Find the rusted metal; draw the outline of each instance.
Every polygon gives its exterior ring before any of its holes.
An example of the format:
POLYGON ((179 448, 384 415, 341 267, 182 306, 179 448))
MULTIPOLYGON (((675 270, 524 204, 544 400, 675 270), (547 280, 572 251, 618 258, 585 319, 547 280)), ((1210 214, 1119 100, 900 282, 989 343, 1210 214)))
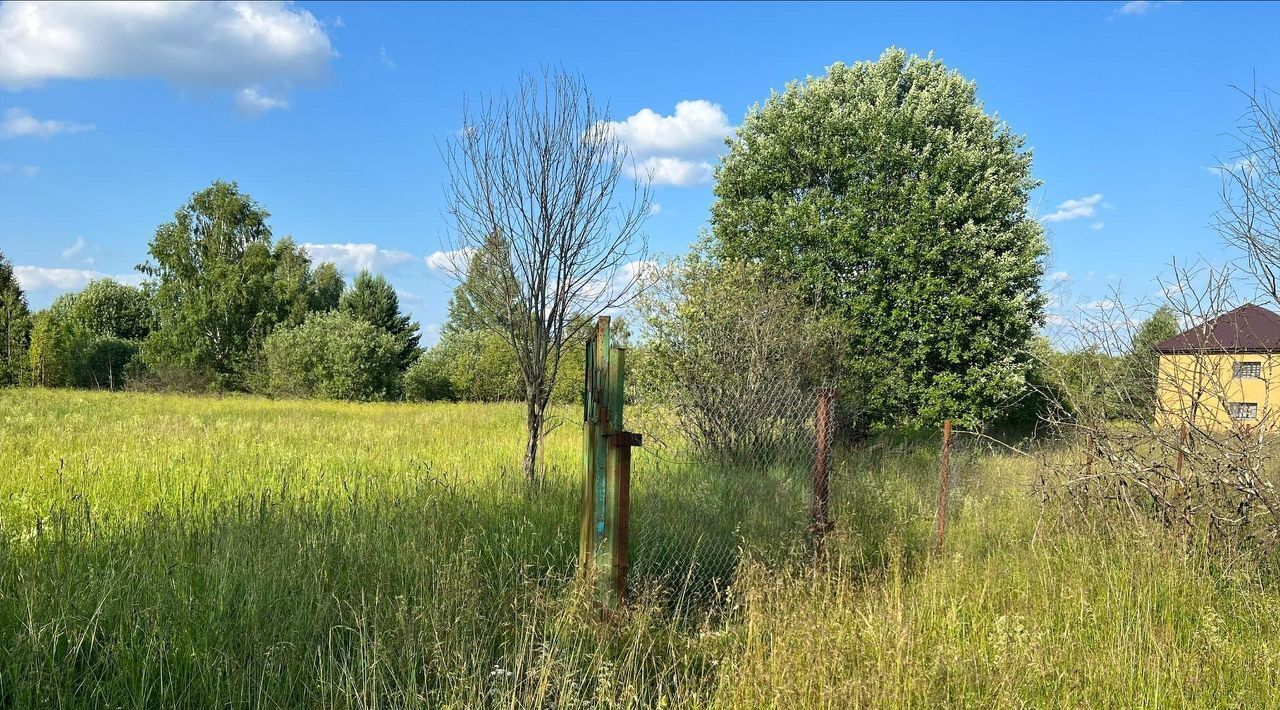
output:
POLYGON ((949 466, 951 442, 952 424, 951 419, 947 418, 944 423, 941 452, 940 481, 940 490, 937 511, 935 549, 940 552, 943 546, 945 535, 949 481, 949 466))
POLYGON ((830 489, 831 447, 833 414, 832 410, 836 395, 836 388, 822 387, 817 390, 817 407, 815 421, 816 452, 814 460, 810 531, 812 544, 815 551, 821 551, 824 538, 831 528, 829 495, 830 489))
MULTIPOLYGON (((629 563, 630 489, 631 455, 631 446, 627 444, 615 445, 616 508, 615 527, 613 538, 612 571, 615 607, 623 607, 629 600, 628 585, 629 563)), ((614 435, 614 441, 627 439, 614 435)), ((623 435, 628 432, 618 432, 623 435)))
POLYGON ((638 447, 643 446, 643 436, 639 433, 624 431, 619 431, 612 434, 609 438, 611 448, 638 447))

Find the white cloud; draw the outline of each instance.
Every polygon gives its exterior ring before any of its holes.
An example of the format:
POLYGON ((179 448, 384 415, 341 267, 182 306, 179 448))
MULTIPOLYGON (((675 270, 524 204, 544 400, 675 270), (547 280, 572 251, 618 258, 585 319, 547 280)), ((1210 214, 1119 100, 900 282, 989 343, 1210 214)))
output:
POLYGON ((0 122, 0 136, 9 138, 14 137, 33 137, 46 138, 65 133, 76 133, 91 130, 95 127, 91 124, 81 124, 59 120, 43 120, 35 118, 30 112, 23 108, 11 108, 6 111, 3 118, 0 122))
POLYGON ((1098 221, 1100 222, 1095 222, 1090 225, 1091 229, 1095 231, 1101 231, 1105 226, 1105 222, 1098 221))
POLYGON ((1103 194, 1097 193, 1086 197, 1066 200, 1059 205, 1056 211, 1041 218, 1041 222, 1047 223, 1073 220, 1079 218, 1095 217, 1097 206, 1102 203, 1103 194))
POLYGON ((402 265, 414 259, 413 255, 403 251, 382 249, 371 243, 319 244, 305 243, 301 246, 306 250, 314 263, 330 262, 344 271, 353 272, 364 270, 378 272, 402 265))
POLYGON ((1156 10, 1163 6, 1172 3, 1158 0, 1130 0, 1115 10, 1112 15, 1143 15, 1156 10))
POLYGON ((257 87, 247 87, 235 92, 235 104, 237 109, 243 116, 256 117, 272 110, 288 108, 288 100, 280 96, 274 96, 261 90, 257 87))
POLYGON ((1070 280, 1071 277, 1069 273, 1065 271, 1058 271, 1048 275, 1048 280, 1053 283, 1061 283, 1070 280))
POLYGON ((77 236, 74 244, 66 249, 62 250, 61 254, 64 259, 71 259, 83 252, 87 244, 82 236, 77 236))
POLYGON ((1104 311, 1114 309, 1119 305, 1116 301, 1109 299, 1102 299, 1081 304, 1079 307, 1083 310, 1091 310, 1104 311))
POLYGON ((426 324, 421 327, 422 336, 421 345, 428 347, 439 341, 442 330, 442 324, 426 324))
POLYGON ((382 63, 389 68, 395 69, 397 65, 393 58, 390 56, 385 47, 380 47, 379 52, 379 58, 382 63))
POLYGON ((146 2, 63 3, 59 2, 6 2, 0 6, 0 87, 21 89, 60 79, 159 78, 176 87, 239 89, 268 85, 283 91, 296 84, 315 82, 327 76, 330 59, 337 56, 321 23, 310 12, 285 2, 180 3, 146 2))
POLYGON ((626 263, 621 267, 619 277, 623 285, 627 284, 633 281, 643 284, 648 284, 655 280, 660 274, 660 268, 657 262, 650 260, 637 260, 626 263))
POLYGON ((616 136, 638 155, 679 154, 714 152, 721 144, 722 140, 734 130, 722 108, 706 100, 684 100, 676 104, 675 111, 671 116, 662 116, 648 107, 622 121, 615 121, 608 124, 616 136))
POLYGON ((655 215, 661 213, 662 209, 662 205, 656 202, 652 202, 649 209, 649 215, 655 215))
POLYGON ((23 175, 27 177, 34 177, 39 174, 41 170, 39 166, 31 165, 24 165, 5 163, 0 163, 0 174, 6 174, 15 173, 23 175))
POLYGON ((655 185, 687 186, 710 182, 715 170, 709 161, 690 161, 675 157, 652 157, 637 163, 633 163, 629 168, 630 175, 636 178, 649 177, 655 185))
POLYGON ((1256 157, 1252 156, 1244 157, 1232 162, 1223 163, 1215 166, 1206 167, 1205 170, 1210 173, 1219 176, 1236 173, 1241 171, 1251 174, 1256 170, 1257 164, 1256 157))
POLYGON ((444 251, 437 251, 426 257, 425 262, 430 269, 451 274, 462 274, 469 266, 471 258, 475 255, 476 249, 471 247, 464 247, 456 250, 444 251))
POLYGON ((131 285, 139 285, 143 278, 141 274, 133 273, 112 275, 93 270, 28 266, 14 266, 14 274, 25 291, 54 290, 72 290, 82 288, 93 280, 108 278, 131 285))
POLYGON ((713 174, 712 160, 726 136, 731 135, 734 130, 722 108, 704 99, 680 101, 672 114, 665 116, 646 108, 621 121, 609 122, 608 129, 630 149, 633 161, 628 172, 635 178, 650 178, 657 185, 689 186, 709 182, 713 174))

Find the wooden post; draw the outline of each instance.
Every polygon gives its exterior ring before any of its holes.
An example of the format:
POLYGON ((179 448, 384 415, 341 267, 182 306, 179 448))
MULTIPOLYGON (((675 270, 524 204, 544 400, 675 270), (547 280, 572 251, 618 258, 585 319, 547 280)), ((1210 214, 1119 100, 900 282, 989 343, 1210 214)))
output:
POLYGON ((1179 443, 1176 455, 1175 466, 1175 473, 1180 482, 1184 465, 1185 451, 1189 433, 1187 424, 1183 423, 1180 428, 1179 443))
POLYGON ((825 536, 831 527, 829 502, 833 413, 832 411, 837 392, 835 388, 823 387, 817 389, 817 406, 815 422, 816 451, 813 468, 813 483, 811 509, 811 539, 814 550, 820 553, 825 536))
POLYGON ((580 576, 604 605, 619 608, 625 603, 629 565, 630 482, 631 447, 641 445, 641 436, 623 430, 625 349, 610 346, 609 317, 600 316, 594 334, 587 339, 583 398, 584 430, 583 455, 584 474, 582 512, 580 531, 580 576))
POLYGON ((949 466, 952 426, 951 419, 949 418, 944 421, 941 454, 940 479, 940 490, 937 511, 935 549, 939 552, 942 550, 945 534, 948 490, 949 484, 949 466))
MULTIPOLYGON (((1094 453, 1096 446, 1094 434, 1090 432, 1087 438, 1085 466, 1085 477, 1091 477, 1093 471, 1094 453)), ((1087 486, 1088 481, 1085 482, 1087 486)))

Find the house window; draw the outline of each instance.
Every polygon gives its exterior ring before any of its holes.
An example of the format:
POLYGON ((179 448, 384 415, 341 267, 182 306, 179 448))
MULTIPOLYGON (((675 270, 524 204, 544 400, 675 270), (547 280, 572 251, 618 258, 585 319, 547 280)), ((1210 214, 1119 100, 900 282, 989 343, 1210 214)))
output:
POLYGON ((1244 419, 1257 419, 1257 404, 1246 402, 1233 402, 1228 404, 1228 412, 1231 418, 1239 420, 1244 419))
POLYGON ((1261 378, 1261 362, 1255 361, 1249 362, 1238 362, 1234 363, 1234 378, 1261 378))

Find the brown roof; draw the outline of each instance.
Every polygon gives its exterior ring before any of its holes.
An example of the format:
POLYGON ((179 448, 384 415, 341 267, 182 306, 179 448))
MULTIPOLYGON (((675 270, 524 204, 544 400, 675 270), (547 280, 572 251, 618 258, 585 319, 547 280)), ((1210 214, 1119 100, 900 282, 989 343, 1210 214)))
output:
POLYGON ((1163 341, 1154 346, 1157 352, 1167 354, 1204 352, 1257 353, 1280 351, 1280 315, 1261 307, 1249 304, 1228 312, 1218 317, 1163 341))

